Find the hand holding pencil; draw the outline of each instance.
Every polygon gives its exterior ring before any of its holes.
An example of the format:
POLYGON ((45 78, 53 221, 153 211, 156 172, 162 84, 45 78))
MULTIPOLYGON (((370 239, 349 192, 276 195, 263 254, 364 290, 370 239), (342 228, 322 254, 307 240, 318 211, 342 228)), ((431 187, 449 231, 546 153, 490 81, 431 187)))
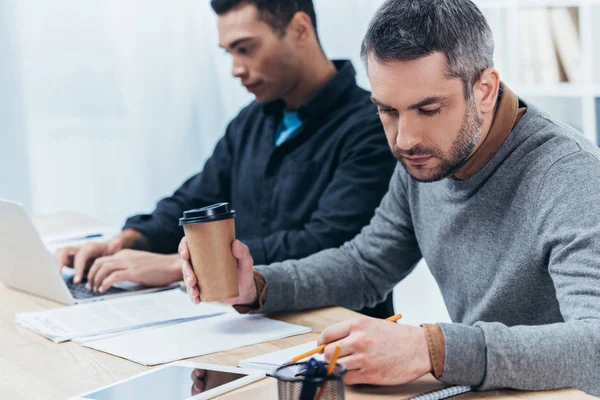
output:
MULTIPOLYGON (((288 363, 288 364, 295 363, 313 355, 318 354, 320 354, 324 352, 326 346, 327 345, 323 344, 314 349, 307 352, 301 354, 291 359, 288 363)), ((397 314, 387 318, 386 317, 386 321, 392 322, 396 322, 403 317, 402 316, 401 314, 397 314)))
POLYGON ((345 384, 397 385, 413 381, 431 372, 432 366, 429 354, 429 349, 423 328, 393 323, 402 317, 397 315, 385 320, 363 317, 339 323, 331 326, 324 330, 319 340, 319 346, 309 354, 300 355, 293 360, 297 360, 323 351, 328 360, 332 360, 337 347, 341 344, 341 353, 337 362, 346 366, 347 370, 344 378, 345 384))

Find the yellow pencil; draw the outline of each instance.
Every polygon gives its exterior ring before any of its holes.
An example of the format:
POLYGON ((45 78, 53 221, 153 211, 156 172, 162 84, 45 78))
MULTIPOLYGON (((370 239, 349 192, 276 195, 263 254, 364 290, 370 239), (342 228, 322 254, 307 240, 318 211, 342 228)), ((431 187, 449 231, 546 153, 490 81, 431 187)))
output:
POLYGON ((328 365, 327 374, 328 377, 332 374, 336 364, 337 360, 341 354, 342 349, 342 345, 338 344, 335 349, 334 354, 328 365))
MULTIPOLYGON (((293 358, 287 363, 285 364, 290 364, 295 363, 303 359, 313 355, 320 353, 319 354, 323 352, 326 346, 327 345, 320 345, 314 349, 301 354, 293 358)), ((395 322, 402 318, 402 314, 397 314, 395 315, 387 318, 386 321, 395 322)))
POLYGON ((288 363, 289 364, 295 363, 303 359, 318 353, 322 353, 327 345, 321 345, 312 350, 308 351, 297 356, 291 359, 288 363))
MULTIPOLYGON (((330 376, 335 368, 338 359, 341 354, 342 349, 342 345, 338 344, 335 349, 334 354, 328 365, 327 372, 327 376, 330 376)), ((315 400, 320 400, 324 392, 327 385, 327 381, 325 381, 322 385, 317 394, 315 398, 315 400)))
POLYGON ((396 322, 402 318, 402 316, 401 314, 397 314, 393 316, 387 318, 386 321, 395 322, 396 322))

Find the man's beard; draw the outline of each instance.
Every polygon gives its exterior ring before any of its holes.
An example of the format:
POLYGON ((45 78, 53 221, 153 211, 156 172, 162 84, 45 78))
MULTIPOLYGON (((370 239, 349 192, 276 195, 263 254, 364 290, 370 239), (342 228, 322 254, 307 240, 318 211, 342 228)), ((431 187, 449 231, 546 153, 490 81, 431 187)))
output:
POLYGON ((480 140, 483 129, 483 121, 477 114, 477 109, 473 100, 471 99, 468 104, 458 136, 452 145, 449 158, 445 158, 442 152, 437 148, 428 148, 418 145, 408 151, 403 151, 395 147, 392 150, 394 155, 413 179, 420 182, 434 182, 449 177, 458 171, 467 161, 480 140), (439 165, 431 171, 430 176, 424 177, 417 177, 412 174, 403 160, 403 156, 433 156, 441 161, 439 165))

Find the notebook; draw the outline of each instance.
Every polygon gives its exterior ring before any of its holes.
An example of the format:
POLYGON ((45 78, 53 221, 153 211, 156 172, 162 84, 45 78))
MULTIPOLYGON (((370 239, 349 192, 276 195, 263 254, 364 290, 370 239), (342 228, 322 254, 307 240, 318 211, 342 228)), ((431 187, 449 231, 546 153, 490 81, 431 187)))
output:
MULTIPOLYGON (((286 363, 296 356, 311 350, 318 346, 316 341, 312 341, 304 344, 269 353, 262 355, 246 359, 239 362, 239 367, 250 369, 257 369, 272 373, 280 366, 286 363)), ((324 354, 318 354, 311 357, 324 362, 324 354)))
POLYGON ((424 394, 412 397, 407 400, 433 400, 444 399, 456 396, 465 393, 472 391, 470 386, 451 386, 446 388, 429 392, 424 394))

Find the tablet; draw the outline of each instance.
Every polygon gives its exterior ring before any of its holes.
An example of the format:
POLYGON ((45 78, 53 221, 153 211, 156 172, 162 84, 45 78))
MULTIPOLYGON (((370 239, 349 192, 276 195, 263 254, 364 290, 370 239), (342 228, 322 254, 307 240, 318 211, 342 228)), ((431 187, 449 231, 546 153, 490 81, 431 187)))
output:
POLYGON ((81 400, 153 399, 193 400, 209 399, 256 381, 265 377, 264 372, 253 370, 190 362, 178 362, 159 367, 113 384, 73 398, 81 400))

